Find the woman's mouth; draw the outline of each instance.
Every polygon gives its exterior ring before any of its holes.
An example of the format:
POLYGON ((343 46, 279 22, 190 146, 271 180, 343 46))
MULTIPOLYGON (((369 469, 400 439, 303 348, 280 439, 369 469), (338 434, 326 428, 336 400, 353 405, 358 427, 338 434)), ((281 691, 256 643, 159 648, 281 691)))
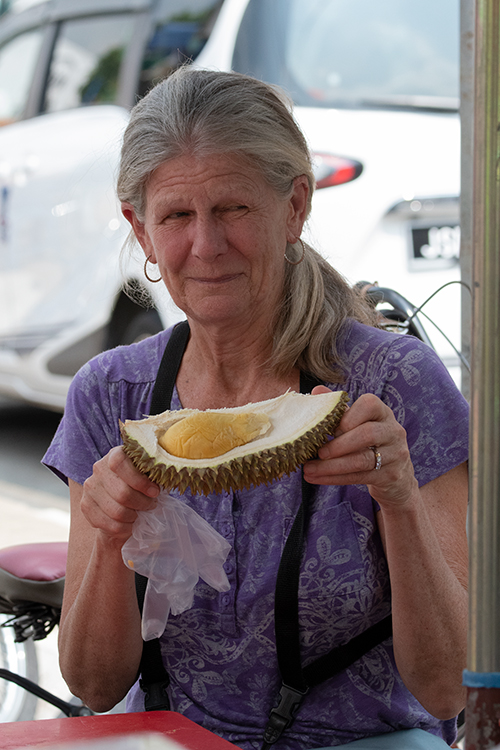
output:
POLYGON ((215 285, 227 283, 237 279, 240 275, 238 272, 233 274, 225 274, 220 276, 214 277, 198 277, 193 279, 195 282, 208 285, 215 285))

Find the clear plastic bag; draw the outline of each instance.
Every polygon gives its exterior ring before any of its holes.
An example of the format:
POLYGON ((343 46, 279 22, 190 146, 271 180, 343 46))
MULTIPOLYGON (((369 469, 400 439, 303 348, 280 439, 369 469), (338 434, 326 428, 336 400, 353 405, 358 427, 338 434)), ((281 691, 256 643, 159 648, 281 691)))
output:
POLYGON ((200 578, 219 591, 227 591, 230 587, 223 565, 231 548, 228 542, 200 516, 177 497, 163 490, 158 497, 158 506, 153 510, 139 513, 133 527, 133 534, 122 547, 122 556, 126 565, 149 579, 146 590, 142 620, 142 634, 144 641, 157 637, 163 633, 169 614, 179 614, 192 606, 194 597, 194 588, 200 578))

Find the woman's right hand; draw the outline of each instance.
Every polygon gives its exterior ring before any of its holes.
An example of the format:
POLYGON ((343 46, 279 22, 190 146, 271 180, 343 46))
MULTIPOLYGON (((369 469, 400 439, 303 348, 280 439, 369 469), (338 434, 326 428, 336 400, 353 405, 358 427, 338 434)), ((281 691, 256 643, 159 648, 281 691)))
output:
POLYGON ((121 446, 114 448, 103 458, 93 465, 93 474, 84 482, 81 503, 81 511, 90 525, 108 537, 123 543, 131 536, 133 524, 137 517, 137 512, 154 508, 160 488, 135 468, 121 446))

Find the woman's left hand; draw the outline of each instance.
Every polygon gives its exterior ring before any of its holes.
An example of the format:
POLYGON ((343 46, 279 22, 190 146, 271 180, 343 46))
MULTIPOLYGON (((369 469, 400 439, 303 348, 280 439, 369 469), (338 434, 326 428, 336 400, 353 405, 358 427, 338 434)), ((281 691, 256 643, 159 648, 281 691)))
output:
MULTIPOLYGON (((373 394, 363 394, 344 414, 332 440, 319 449, 317 459, 304 463, 304 478, 312 484, 345 485, 360 484, 367 485, 371 495, 383 508, 406 505, 418 487, 406 439, 406 431, 396 420, 392 410, 373 394), (377 456, 375 450, 380 456, 380 468, 376 470, 377 456)), ((318 386, 313 389, 312 394, 324 393, 329 390, 324 386, 318 386)))

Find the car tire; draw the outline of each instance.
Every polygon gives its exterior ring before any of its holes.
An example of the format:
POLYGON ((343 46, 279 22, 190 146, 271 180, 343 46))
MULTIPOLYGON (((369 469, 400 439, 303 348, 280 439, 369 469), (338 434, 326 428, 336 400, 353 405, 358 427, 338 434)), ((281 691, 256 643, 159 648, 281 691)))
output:
POLYGON ((156 310, 144 310, 135 315, 126 327, 122 335, 120 343, 126 345, 140 341, 163 330, 163 326, 160 318, 156 310))
MULTIPOLYGON (((37 683, 38 679, 38 667, 36 647, 33 641, 29 639, 21 643, 15 642, 15 634, 12 627, 0 627, 0 667, 37 683)), ((30 720, 34 719, 38 700, 36 696, 14 683, 0 678, 0 723, 30 720)), ((0 618, 0 626, 8 620, 10 616, 2 614, 0 618)))

